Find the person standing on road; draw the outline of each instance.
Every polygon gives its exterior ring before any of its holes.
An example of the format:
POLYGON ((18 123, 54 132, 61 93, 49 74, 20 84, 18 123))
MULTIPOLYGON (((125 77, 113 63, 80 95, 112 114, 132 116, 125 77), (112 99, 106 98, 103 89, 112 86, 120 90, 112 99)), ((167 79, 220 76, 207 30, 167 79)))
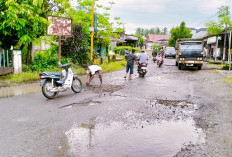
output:
POLYGON ((124 78, 127 78, 127 76, 130 70, 129 79, 130 81, 132 78, 132 76, 134 68, 134 63, 137 59, 136 55, 135 54, 135 49, 132 49, 132 53, 130 54, 128 54, 127 58, 126 56, 127 63, 126 70, 126 74, 124 78))
POLYGON ((90 83, 94 77, 96 73, 97 74, 98 74, 100 82, 100 87, 102 84, 102 68, 100 66, 96 65, 86 66, 88 65, 83 65, 83 67, 87 72, 87 80, 86 85, 90 85, 90 83))

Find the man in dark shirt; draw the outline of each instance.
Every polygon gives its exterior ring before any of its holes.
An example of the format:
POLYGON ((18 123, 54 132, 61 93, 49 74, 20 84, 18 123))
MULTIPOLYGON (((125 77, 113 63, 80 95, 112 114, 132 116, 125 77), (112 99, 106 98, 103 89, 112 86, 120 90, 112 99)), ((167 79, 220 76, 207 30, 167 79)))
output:
POLYGON ((132 53, 130 54, 128 54, 127 58, 126 56, 127 63, 126 72, 126 76, 123 78, 127 78, 128 72, 130 71, 129 77, 130 81, 132 78, 131 74, 132 76, 134 68, 134 63, 137 59, 136 55, 133 53, 135 53, 135 49, 132 49, 132 53))

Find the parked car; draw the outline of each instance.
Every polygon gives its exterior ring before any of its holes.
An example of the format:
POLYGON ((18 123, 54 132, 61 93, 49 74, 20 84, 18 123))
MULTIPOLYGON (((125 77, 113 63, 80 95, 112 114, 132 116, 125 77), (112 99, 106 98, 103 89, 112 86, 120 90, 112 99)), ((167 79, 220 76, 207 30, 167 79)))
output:
POLYGON ((175 58, 176 56, 176 52, 174 47, 166 47, 165 51, 164 49, 165 55, 165 59, 167 57, 171 57, 175 58))

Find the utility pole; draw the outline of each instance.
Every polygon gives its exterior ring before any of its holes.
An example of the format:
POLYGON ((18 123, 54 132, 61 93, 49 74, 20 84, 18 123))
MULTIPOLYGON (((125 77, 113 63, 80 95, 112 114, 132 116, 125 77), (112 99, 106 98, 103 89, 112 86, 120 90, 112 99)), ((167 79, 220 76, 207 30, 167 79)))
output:
POLYGON ((231 50, 231 29, 230 31, 229 44, 229 51, 228 55, 229 61, 228 60, 229 66, 229 71, 231 71, 231 52, 230 54, 231 50))
POLYGON ((226 50, 226 41, 227 29, 225 29, 225 30, 224 34, 225 32, 224 39, 224 43, 223 56, 223 64, 225 62, 225 58, 226 50))
POLYGON ((217 59, 217 55, 218 45, 218 35, 216 38, 216 48, 215 59, 215 63, 217 59))
MULTIPOLYGON (((93 43, 94 31, 92 31, 91 34, 91 57, 90 58, 92 62, 93 60, 93 43)), ((94 25, 94 0, 92 0, 92 22, 91 26, 93 29, 94 25)))

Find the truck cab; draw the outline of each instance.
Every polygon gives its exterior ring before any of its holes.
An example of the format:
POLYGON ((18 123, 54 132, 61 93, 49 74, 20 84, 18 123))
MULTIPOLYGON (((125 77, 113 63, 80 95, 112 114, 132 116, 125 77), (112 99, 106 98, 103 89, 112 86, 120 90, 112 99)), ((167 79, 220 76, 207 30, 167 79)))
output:
POLYGON ((203 39, 179 39, 177 40, 176 53, 176 65, 180 70, 184 67, 198 67, 198 71, 199 69, 200 71, 203 64, 203 39))

